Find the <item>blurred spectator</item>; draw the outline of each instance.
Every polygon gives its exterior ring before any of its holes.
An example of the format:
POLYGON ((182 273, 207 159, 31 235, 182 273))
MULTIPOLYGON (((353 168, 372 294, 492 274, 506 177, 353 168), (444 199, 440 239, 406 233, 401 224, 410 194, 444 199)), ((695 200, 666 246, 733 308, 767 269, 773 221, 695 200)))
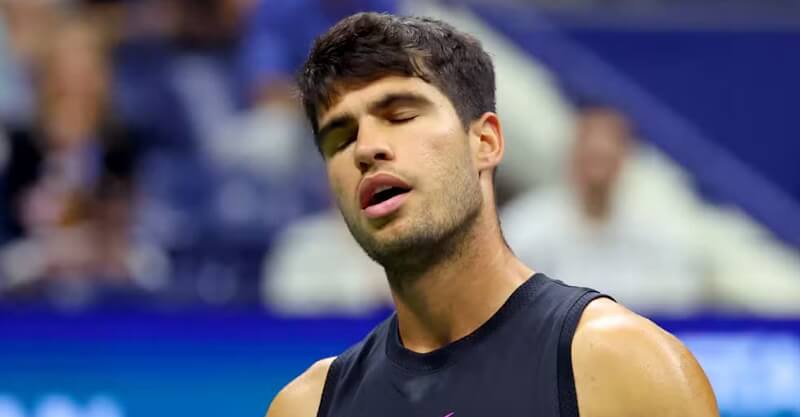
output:
POLYGON ((502 218, 508 242, 517 255, 535 268, 572 284, 592 287, 613 295, 621 302, 637 310, 683 312, 699 307, 707 297, 707 282, 700 256, 686 245, 677 232, 667 227, 652 213, 639 210, 620 199, 619 185, 626 163, 635 147, 629 123, 621 113, 607 107, 590 107, 580 112, 576 138, 572 153, 567 184, 544 191, 532 192, 511 203, 504 211, 502 218))
POLYGON ((170 0, 169 1, 111 2, 121 9, 95 4, 91 7, 95 14, 123 14, 128 24, 126 30, 118 30, 114 36, 118 41, 113 51, 115 102, 118 106, 120 118, 146 132, 147 148, 140 178, 144 196, 137 217, 141 232, 170 249, 185 249, 199 244, 222 243, 206 238, 213 233, 227 243, 241 241, 241 229, 250 232, 245 240, 253 241, 252 234, 263 233, 263 226, 254 224, 263 219, 253 220, 252 205, 260 205, 258 185, 264 179, 248 177, 240 178, 216 167, 223 141, 232 140, 228 148, 238 148, 240 130, 233 128, 243 105, 241 98, 242 88, 235 71, 241 21, 249 8, 249 0, 170 0), (228 187, 229 180, 237 182, 235 186, 228 187))
POLYGON ((134 2, 117 1, 107 2, 87 1, 91 15, 97 20, 112 16, 127 23, 122 27, 103 26, 115 41, 113 50, 114 96, 121 118, 146 130, 152 146, 185 152, 193 152, 201 142, 213 137, 237 110, 241 101, 238 96, 242 90, 235 76, 235 57, 239 36, 240 21, 244 12, 244 2, 240 0, 170 0, 134 2))
POLYGON ((35 228, 39 225, 53 223, 66 209, 41 211, 40 207, 52 207, 48 204, 38 204, 34 202, 46 200, 47 195, 54 196, 50 200, 67 204, 74 199, 73 192, 92 184, 96 180, 99 161, 95 133, 101 125, 110 128, 111 124, 106 120, 108 79, 100 41, 88 27, 76 21, 65 23, 56 33, 56 37, 39 64, 38 91, 38 113, 34 124, 9 126, 9 141, 11 152, 10 165, 8 170, 10 198, 5 201, 28 208, 14 211, 28 218, 17 218, 15 228, 20 232, 24 223, 35 228), (56 193, 64 198, 55 198, 56 193))
MULTIPOLYGON (((246 0, 172 0, 164 2, 148 2, 149 6, 135 11, 133 3, 127 6, 127 15, 143 14, 161 15, 165 23, 147 30, 134 30, 120 36, 121 41, 114 54, 117 95, 124 119, 144 128, 153 141, 144 161, 140 178, 143 194, 137 217, 138 230, 171 251, 180 288, 211 303, 220 304, 245 300, 256 302, 257 271, 260 260, 276 234, 295 218, 328 205, 320 164, 303 117, 293 97, 278 105, 258 105, 250 100, 252 87, 238 70, 242 23, 256 3, 246 0), (221 292, 213 289, 221 285, 227 289, 221 292)), ((294 8, 294 3, 265 3, 264 9, 294 8)), ((244 44, 268 51, 270 44, 248 43, 246 35, 244 44)), ((299 10, 298 23, 315 10, 299 10)))
POLYGON ((733 208, 713 206, 699 199, 684 172, 654 149, 633 141, 630 123, 618 110, 604 106, 585 107, 577 116, 577 131, 566 181, 543 190, 530 191, 511 202, 502 212, 503 230, 512 249, 533 267, 572 284, 593 287, 611 294, 630 307, 648 313, 688 314, 696 310, 739 311, 774 315, 797 314, 800 310, 800 257, 796 251, 784 246, 753 220, 733 208))
POLYGON ((157 251, 134 243, 129 233, 130 211, 135 194, 134 173, 138 153, 136 134, 115 120, 109 106, 109 70, 102 39, 81 19, 69 19, 56 26, 52 39, 42 58, 38 80, 39 114, 34 125, 12 127, 9 131, 10 162, 5 173, 7 180, 5 202, 11 215, 9 227, 17 239, 4 248, 0 258, 0 269, 4 289, 17 295, 47 291, 54 286, 80 289, 81 296, 60 290, 58 296, 67 295, 62 301, 78 304, 88 300, 90 283, 152 290, 163 285, 165 263, 157 251))
POLYGON ((31 74, 42 59, 58 10, 56 2, 45 0, 2 0, 0 4, 0 122, 29 122, 33 115, 35 104, 35 96, 31 74))

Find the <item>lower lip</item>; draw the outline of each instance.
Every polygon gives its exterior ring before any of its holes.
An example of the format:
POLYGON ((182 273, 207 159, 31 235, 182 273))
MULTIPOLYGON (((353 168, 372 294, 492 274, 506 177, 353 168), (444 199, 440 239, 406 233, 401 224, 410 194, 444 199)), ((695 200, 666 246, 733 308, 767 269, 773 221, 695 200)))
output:
POLYGON ((374 219, 386 216, 398 210, 408 197, 409 192, 397 195, 383 202, 364 208, 363 211, 368 218, 374 219))

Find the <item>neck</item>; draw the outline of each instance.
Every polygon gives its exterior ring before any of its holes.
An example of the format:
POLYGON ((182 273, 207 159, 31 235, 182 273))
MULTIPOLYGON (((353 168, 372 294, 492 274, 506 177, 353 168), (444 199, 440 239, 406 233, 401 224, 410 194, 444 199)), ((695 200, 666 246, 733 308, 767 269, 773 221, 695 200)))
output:
POLYGON ((492 213, 482 213, 462 235, 451 239, 458 244, 437 260, 426 267, 413 272, 387 271, 396 307, 400 335, 406 348, 423 353, 438 349, 473 332, 495 314, 513 292, 532 275, 533 271, 516 258, 503 241, 498 224, 492 213))
POLYGON ((611 191, 606 189, 587 189, 589 190, 584 190, 582 198, 582 210, 587 219, 594 223, 602 223, 606 221, 610 215, 611 211, 611 191))

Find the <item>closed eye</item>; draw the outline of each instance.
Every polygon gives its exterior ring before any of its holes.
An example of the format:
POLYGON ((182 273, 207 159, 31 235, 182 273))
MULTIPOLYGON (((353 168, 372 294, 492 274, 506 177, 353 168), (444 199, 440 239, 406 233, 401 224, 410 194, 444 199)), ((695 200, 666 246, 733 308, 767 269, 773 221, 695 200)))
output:
POLYGON ((322 143, 323 154, 330 156, 332 156, 346 149, 350 144, 354 142, 357 135, 357 129, 349 128, 339 128, 327 134, 322 143))
POLYGON ((391 124, 401 124, 406 123, 413 120, 418 116, 416 115, 410 115, 412 116, 407 116, 391 117, 388 119, 391 124))

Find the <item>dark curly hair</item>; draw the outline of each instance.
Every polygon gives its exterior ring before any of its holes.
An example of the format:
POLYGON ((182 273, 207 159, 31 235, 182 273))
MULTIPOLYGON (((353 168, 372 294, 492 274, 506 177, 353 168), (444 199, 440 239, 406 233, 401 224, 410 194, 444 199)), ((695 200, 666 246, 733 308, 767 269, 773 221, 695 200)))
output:
POLYGON ((419 17, 405 17, 376 13, 359 13, 343 19, 316 40, 297 78, 300 95, 314 134, 318 134, 320 110, 332 106, 346 88, 362 86, 386 76, 395 75, 417 77, 437 87, 452 103, 464 127, 484 113, 495 111, 495 77, 492 61, 478 40, 439 20, 419 17))

